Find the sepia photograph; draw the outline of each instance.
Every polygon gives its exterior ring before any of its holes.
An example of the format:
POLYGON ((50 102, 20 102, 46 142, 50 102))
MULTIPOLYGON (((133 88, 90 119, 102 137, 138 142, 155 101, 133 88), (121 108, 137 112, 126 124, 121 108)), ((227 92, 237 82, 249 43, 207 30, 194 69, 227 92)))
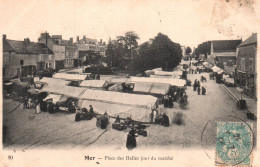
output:
POLYGON ((257 110, 258 84, 258 29, 260 25, 258 0, 186 0, 182 1, 172 0, 159 1, 155 0, 147 1, 91 0, 30 0, 10 1, 0 0, 0 21, 2 58, 1 62, 2 76, 2 146, 0 158, 5 166, 28 166, 28 162, 31 166, 68 166, 60 161, 70 159, 76 162, 77 166, 118 164, 123 163, 138 163, 138 166, 151 166, 161 164, 173 166, 257 166, 259 156, 257 151, 259 134, 257 126, 258 114, 257 110), (57 152, 57 161, 53 159, 48 160, 49 155, 53 157, 57 152))

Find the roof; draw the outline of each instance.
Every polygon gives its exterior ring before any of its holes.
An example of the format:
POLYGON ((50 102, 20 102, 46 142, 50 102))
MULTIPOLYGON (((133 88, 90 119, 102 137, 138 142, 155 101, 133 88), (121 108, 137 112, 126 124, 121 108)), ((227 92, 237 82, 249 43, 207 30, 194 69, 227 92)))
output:
POLYGON ((83 43, 84 40, 85 42, 86 43, 96 43, 97 41, 97 39, 85 38, 86 39, 82 38, 84 39, 80 39, 78 43, 83 43))
POLYGON ((255 33, 253 34, 239 45, 238 47, 239 47, 243 46, 257 43, 257 33, 255 33))
POLYGON ((53 78, 64 79, 64 80, 68 80, 73 81, 71 80, 78 81, 85 80, 88 75, 78 74, 73 74, 61 73, 57 73, 53 75, 53 78))
POLYGON ((213 43, 213 48, 214 52, 234 52, 236 51, 236 47, 243 41, 241 40, 214 40, 212 41, 213 43))
POLYGON ((136 107, 145 108, 149 109, 154 107, 157 101, 157 98, 150 95, 140 95, 132 94, 117 92, 108 91, 96 90, 87 89, 78 99, 96 101, 106 103, 117 104, 136 107))
POLYGON ((15 52, 19 54, 53 54, 53 52, 45 45, 41 43, 28 42, 22 41, 10 40, 6 39, 8 40, 4 40, 4 47, 8 47, 3 49, 6 50, 10 50, 15 52))
POLYGON ((186 83, 186 81, 182 79, 178 79, 164 78, 157 78, 141 77, 131 77, 130 81, 135 83, 138 82, 145 82, 160 83, 171 84, 169 85, 174 86, 183 87, 186 83))
POLYGON ((108 82, 105 80, 85 80, 81 82, 79 86, 82 87, 99 88, 102 88, 106 86, 108 82))
POLYGON ((134 88, 133 92, 140 92, 152 94, 159 94, 164 95, 168 93, 166 92, 168 92, 170 88, 170 84, 158 83, 141 82, 136 82, 134 88))
POLYGON ((8 40, 3 39, 3 52, 14 52, 15 51, 10 45, 7 41, 8 40))

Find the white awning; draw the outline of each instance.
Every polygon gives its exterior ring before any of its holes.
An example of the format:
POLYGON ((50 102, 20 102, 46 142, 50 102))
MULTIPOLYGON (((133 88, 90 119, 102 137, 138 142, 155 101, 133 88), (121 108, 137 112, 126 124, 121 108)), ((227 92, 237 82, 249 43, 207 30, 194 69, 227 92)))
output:
POLYGON ((95 90, 88 89, 78 98, 84 100, 89 100, 107 103, 124 105, 131 106, 133 106, 143 108, 147 108, 149 109, 154 107, 156 103, 157 99, 157 98, 150 95, 139 95, 124 93, 107 91, 95 90))
POLYGON ((182 71, 174 71, 170 72, 166 71, 155 71, 154 75, 165 76, 169 76, 182 75, 182 71))
POLYGON ((75 80, 79 81, 84 80, 86 79, 88 75, 78 74, 73 74, 61 73, 57 73, 53 75, 53 78, 56 78, 66 80, 75 80))
POLYGON ((130 82, 134 83, 139 82, 144 82, 159 83, 170 84, 172 86, 176 86, 181 87, 185 86, 186 82, 186 80, 180 79, 163 78, 157 78, 141 77, 131 77, 131 78, 130 82))
POLYGON ((130 117, 134 120, 137 121, 146 122, 150 122, 150 117, 151 109, 141 108, 133 106, 129 106, 125 105, 111 103, 101 102, 97 101, 80 99, 78 103, 78 107, 81 108, 89 108, 89 105, 92 105, 95 113, 104 114, 104 112, 107 112, 108 115, 116 117, 118 116, 121 118, 125 118, 130 117))
POLYGON ((81 87, 94 88, 105 88, 103 87, 107 86, 108 82, 105 80, 85 80, 81 82, 79 86, 81 87))
POLYGON ((84 92, 86 88, 74 87, 71 86, 61 85, 58 83, 54 84, 49 84, 40 91, 51 93, 54 94, 64 95, 70 97, 77 98, 84 92))
POLYGON ((223 70, 219 68, 220 67, 214 66, 211 68, 213 71, 213 72, 217 72, 223 70))
POLYGON ((159 94, 163 95, 167 94, 170 88, 170 84, 158 83, 142 82, 136 82, 134 88, 133 92, 139 92, 151 94, 159 94))
POLYGON ((55 104, 59 101, 60 101, 62 95, 53 94, 49 94, 44 100, 43 98, 44 101, 51 100, 53 101, 51 102, 55 104))

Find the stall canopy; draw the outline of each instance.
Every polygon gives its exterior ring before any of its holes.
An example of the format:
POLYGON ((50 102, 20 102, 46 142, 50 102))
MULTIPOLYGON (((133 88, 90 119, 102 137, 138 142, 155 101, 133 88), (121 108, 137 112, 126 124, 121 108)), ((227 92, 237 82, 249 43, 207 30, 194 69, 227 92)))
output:
POLYGON ((79 85, 80 87, 93 88, 101 89, 107 86, 108 82, 105 80, 86 80, 82 81, 79 85))
POLYGON ((175 76, 182 75, 182 71, 178 70, 179 71, 174 71, 170 72, 166 71, 155 71, 154 75, 165 76, 175 76))
POLYGON ((56 104, 58 102, 66 101, 67 98, 63 95, 51 94, 49 94, 44 100, 44 101, 51 100, 52 100, 52 103, 56 104))
POLYGON ((61 73, 57 73, 53 75, 53 78, 63 79, 63 80, 78 81, 84 80, 86 79, 88 75, 86 74, 73 74, 61 73))
POLYGON ((114 84, 114 85, 109 87, 108 90, 111 91, 115 91, 120 92, 124 89, 123 88, 121 84, 114 84))
POLYGON ((170 88, 170 84, 159 83, 143 82, 136 82, 134 88, 133 92, 138 92, 152 94, 163 95, 167 94, 170 88))
POLYGON ((180 78, 180 76, 166 76, 154 75, 150 75, 150 78, 168 78, 169 79, 180 78))
POLYGON ((203 62, 203 66, 206 68, 211 68, 213 66, 211 64, 207 62, 203 62))
POLYGON ((84 94, 84 92, 86 88, 74 87, 70 86, 62 85, 59 83, 51 83, 53 84, 49 84, 40 91, 45 92, 46 92, 54 94, 64 95, 69 97, 78 98, 83 92, 84 94))
POLYGON ((220 67, 214 66, 211 68, 213 71, 213 72, 217 72, 223 70, 219 68, 220 67))
POLYGON ((225 82, 234 84, 234 78, 225 78, 225 82))
POLYGON ((95 112, 102 114, 106 111, 110 116, 115 116, 115 118, 118 114, 121 118, 126 118, 130 116, 131 116, 131 118, 138 121, 147 122, 149 121, 149 114, 151 113, 151 109, 155 107, 156 106, 157 98, 154 97, 149 95, 139 95, 123 93, 106 91, 88 89, 80 96, 78 104, 80 108, 88 108, 90 104, 91 105, 93 106, 95 112))
POLYGON ((186 80, 181 79, 177 79, 161 78, 157 78, 141 77, 131 77, 131 78, 130 82, 134 83, 139 82, 144 82, 159 83, 170 84, 172 86, 182 87, 185 86, 186 82, 186 80))
POLYGON ((87 89, 80 97, 79 99, 90 100, 102 102, 119 104, 124 105, 126 105, 138 107, 149 108, 147 109, 153 108, 157 100, 158 99, 154 97, 149 95, 139 95, 116 92, 104 91, 99 90, 95 90, 87 89))
POLYGON ((130 79, 126 77, 115 77, 108 80, 108 81, 110 84, 123 83, 128 81, 130 79))

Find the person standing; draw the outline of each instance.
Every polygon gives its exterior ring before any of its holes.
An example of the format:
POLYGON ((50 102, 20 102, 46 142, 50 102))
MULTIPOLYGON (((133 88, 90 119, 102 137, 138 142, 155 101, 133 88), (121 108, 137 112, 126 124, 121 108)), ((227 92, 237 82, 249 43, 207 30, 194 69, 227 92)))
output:
POLYGON ((196 91, 197 85, 197 79, 195 79, 193 86, 193 91, 196 91))
POLYGON ((27 104, 28 100, 26 96, 23 101, 23 109, 26 109, 27 108, 27 104))
POLYGON ((169 118, 164 112, 162 116, 163 122, 164 127, 169 127, 169 118))
POLYGON ((197 90, 198 94, 199 96, 200 94, 201 89, 199 85, 197 90))
POLYGON ((197 87, 200 87, 200 81, 198 79, 197 83, 197 87))
POLYGON ((205 95, 206 93, 206 89, 203 85, 202 87, 202 95, 205 95))
POLYGON ((127 140, 126 145, 127 149, 130 150, 134 149, 137 145, 136 140, 136 135, 135 134, 136 132, 133 126, 132 128, 129 132, 127 136, 127 140))

